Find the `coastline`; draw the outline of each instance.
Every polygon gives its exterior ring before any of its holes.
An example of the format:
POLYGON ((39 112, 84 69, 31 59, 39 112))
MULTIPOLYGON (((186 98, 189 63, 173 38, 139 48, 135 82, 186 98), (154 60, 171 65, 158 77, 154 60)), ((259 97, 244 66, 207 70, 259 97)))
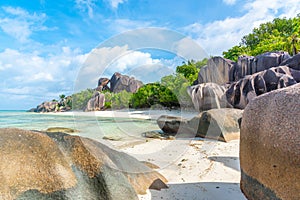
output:
POLYGON ((115 118, 126 118, 141 119, 145 119, 149 120, 150 119, 155 120, 161 116, 162 115, 166 115, 182 117, 188 119, 192 118, 193 117, 198 114, 198 112, 192 111, 170 110, 150 110, 136 109, 138 110, 130 109, 123 109, 121 110, 116 110, 94 111, 86 112, 80 111, 76 111, 58 112, 54 112, 38 113, 40 114, 49 115, 70 116, 94 117, 115 118))
MULTIPOLYGON (((136 158, 141 161, 149 162, 159 167, 157 171, 167 178, 169 188, 160 191, 152 190, 147 190, 147 194, 138 196, 140 200, 151 200, 166 199, 170 200, 177 199, 193 199, 197 200, 212 199, 222 199, 227 200, 235 199, 246 200, 239 186, 240 179, 239 156, 239 140, 234 140, 227 143, 213 140, 197 138, 170 140, 146 138, 130 141, 117 141, 103 140, 102 142, 114 149, 128 154, 136 158)), ((187 119, 194 117, 198 113, 176 110, 131 110, 125 109, 123 110, 85 112, 76 111, 51 113, 41 113, 45 115, 71 116, 78 117, 128 118, 146 120, 156 120, 159 116, 163 115, 180 116, 187 119)), ((141 130, 142 133, 149 130, 141 130)))

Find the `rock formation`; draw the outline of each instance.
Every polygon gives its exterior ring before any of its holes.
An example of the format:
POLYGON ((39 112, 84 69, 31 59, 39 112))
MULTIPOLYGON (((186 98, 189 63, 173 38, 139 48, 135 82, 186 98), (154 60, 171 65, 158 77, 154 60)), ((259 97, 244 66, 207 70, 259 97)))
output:
POLYGON ((132 93, 136 92, 143 84, 141 81, 137 80, 136 80, 132 77, 130 77, 126 75, 121 75, 121 74, 117 72, 111 77, 110 82, 110 91, 116 93, 120 92, 124 90, 125 90, 132 93))
POLYGON ((295 200, 300 198, 300 132, 300 125, 299 121, 300 115, 300 83, 286 88, 276 90, 260 96, 252 100, 245 109, 241 125, 240 144, 241 187, 242 191, 249 200, 264 199, 276 200, 283 199, 295 200))
POLYGON ((91 99, 88 101, 85 111, 98 111, 102 109, 104 107, 105 103, 105 96, 104 94, 99 92, 100 91, 95 91, 91 99))
POLYGON ((128 199, 138 199, 137 194, 144 194, 148 188, 158 189, 168 187, 163 183, 167 180, 158 173, 154 171, 134 158, 124 153, 118 152, 102 144, 90 139, 61 133, 46 133, 22 130, 18 129, 0 129, 0 167, 1 171, 0 176, 0 199, 6 200, 19 199, 25 200, 40 199, 58 199, 62 200, 77 199, 105 199, 109 200, 128 199))
POLYGON ((198 137, 214 139, 227 142, 232 140, 239 139, 239 135, 240 131, 238 122, 242 115, 243 111, 238 109, 224 108, 222 109, 213 109, 206 111, 200 113, 200 114, 189 120, 183 119, 179 117, 166 116, 164 115, 158 118, 157 122, 160 128, 167 134, 172 135, 177 137, 175 138, 183 138, 198 137))
POLYGON ((225 107, 231 108, 232 106, 227 102, 225 92, 226 90, 224 86, 221 86, 215 83, 202 83, 204 84, 200 84, 193 86, 191 86, 187 88, 188 93, 191 98, 193 103, 196 110, 201 111, 217 108, 227 108, 225 107))
MULTIPOLYGON (((202 67, 198 75, 198 80, 194 83, 203 83, 210 84, 214 83, 218 85, 213 87, 216 92, 207 92, 213 97, 207 101, 212 103, 212 107, 206 106, 208 103, 203 103, 203 97, 204 87, 198 84, 188 88, 189 93, 192 99, 195 109, 200 111, 215 108, 230 107, 228 104, 236 108, 244 109, 249 102, 254 98, 260 95, 280 88, 287 87, 300 82, 300 53, 292 57, 287 52, 280 51, 276 52, 268 52, 255 57, 251 56, 240 56, 237 63, 220 57, 214 57, 208 60, 207 66, 202 67), (226 91, 226 95, 221 95, 224 90, 226 91), (221 106, 217 106, 217 102, 221 102, 221 106), (227 96, 224 100, 223 96, 227 96)), ((209 91, 213 90, 209 88, 209 91)))
POLYGON ((45 101, 47 102, 44 102, 36 107, 33 111, 36 112, 54 112, 59 110, 59 103, 57 101, 53 101, 49 102, 45 101))
POLYGON ((226 92, 226 97, 228 102, 236 108, 244 109, 249 102, 254 98, 262 94, 281 88, 287 87, 297 83, 292 75, 294 75, 298 81, 300 77, 300 71, 292 70, 286 67, 278 67, 276 68, 272 68, 247 76, 240 80, 230 85, 230 86, 226 92))
POLYGON ((228 59, 227 59, 220 57, 214 57, 209 59, 207 65, 201 68, 201 69, 198 75, 198 79, 197 83, 199 84, 203 83, 207 83, 211 82, 216 83, 220 85, 228 83, 234 81, 234 74, 233 74, 236 63, 228 59))
POLYGON ((290 55, 286 52, 278 51, 280 52, 269 52, 259 55, 255 57, 251 56, 241 56, 238 58, 238 62, 235 66, 234 78, 233 81, 237 81, 246 76, 247 75, 251 75, 258 72, 266 70, 270 68, 279 66, 284 60, 290 58, 290 55))

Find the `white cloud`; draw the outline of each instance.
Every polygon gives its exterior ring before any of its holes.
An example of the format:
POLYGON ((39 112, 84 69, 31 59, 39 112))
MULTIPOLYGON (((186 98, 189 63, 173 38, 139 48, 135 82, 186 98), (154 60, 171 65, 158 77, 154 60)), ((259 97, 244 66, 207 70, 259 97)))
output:
POLYGON ((234 5, 236 2, 236 0, 223 0, 224 3, 228 5, 234 5))
POLYGON ((229 17, 223 20, 219 20, 209 23, 205 24, 195 23, 188 26, 183 29, 188 34, 192 36, 204 49, 207 52, 211 55, 221 55, 222 52, 230 48, 235 45, 238 45, 244 35, 248 34, 256 27, 260 24, 268 21, 272 21, 276 17, 293 17, 299 12, 300 8, 299 0, 257 0, 246 3, 243 8, 239 8, 246 13, 239 17, 229 17))
POLYGON ((132 51, 128 52, 124 55, 120 57, 108 67, 115 71, 117 71, 121 73, 143 65, 150 65, 159 63, 159 60, 157 59, 152 59, 150 53, 145 53, 138 51, 132 51))
POLYGON ((36 31, 40 31, 51 30, 51 29, 43 25, 47 17, 44 13, 39 14, 35 13, 31 14, 25 10, 21 8, 17 7, 18 8, 10 7, 2 7, 1 9, 5 12, 5 17, 0 18, 0 27, 3 31, 4 32, 12 37, 16 38, 19 41, 23 43, 28 42, 30 37, 32 33, 36 31))
POLYGON ((60 51, 55 54, 43 55, 39 55, 39 52, 34 52, 26 53, 16 50, 10 49, 6 49, 2 52, 0 52, 0 61, 1 59, 0 67, 1 71, 0 76, 0 83, 1 87, 0 92, 1 94, 14 95, 20 96, 21 95, 38 99, 39 102, 44 96, 44 100, 55 98, 57 98, 57 94, 62 93, 66 93, 70 94, 73 93, 73 87, 77 72, 80 67, 86 58, 86 55, 81 53, 78 49, 71 49, 68 47, 63 47, 60 51))
POLYGON ((127 1, 128 0, 109 0, 110 3, 113 9, 117 9, 119 5, 120 4, 121 4, 127 1))

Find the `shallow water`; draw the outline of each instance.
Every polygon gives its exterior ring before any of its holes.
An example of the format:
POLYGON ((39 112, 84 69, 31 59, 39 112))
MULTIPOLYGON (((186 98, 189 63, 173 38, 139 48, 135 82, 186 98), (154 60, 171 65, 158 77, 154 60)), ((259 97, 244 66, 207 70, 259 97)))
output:
POLYGON ((150 120, 127 118, 107 118, 92 116, 75 116, 51 115, 38 113, 34 113, 22 111, 0 111, 0 128, 12 127, 30 130, 45 130, 50 127, 63 127, 75 129, 79 130, 78 135, 94 139, 98 141, 103 141, 102 139, 104 136, 125 141, 134 140, 138 140, 142 139, 142 133, 146 131, 159 129, 157 125, 155 120, 150 120))

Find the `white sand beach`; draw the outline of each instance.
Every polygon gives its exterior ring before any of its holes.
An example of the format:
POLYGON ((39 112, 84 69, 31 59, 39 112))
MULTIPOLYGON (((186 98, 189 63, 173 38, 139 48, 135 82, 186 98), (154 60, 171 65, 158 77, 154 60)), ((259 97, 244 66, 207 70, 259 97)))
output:
MULTIPOLYGON (((168 179, 168 189, 164 189, 160 191, 152 190, 148 190, 146 195, 139 195, 140 200, 156 200, 160 199, 175 200, 228 200, 242 200, 246 199, 240 190, 239 183, 240 179, 239 156, 239 140, 234 140, 227 143, 223 142, 205 139, 186 139, 166 140, 145 138, 145 142, 134 143, 134 142, 124 145, 124 141, 108 141, 121 151, 127 153, 141 161, 146 161, 156 165, 160 168, 156 170, 168 179)), ((164 115, 181 116, 188 119, 198 114, 194 112, 187 112, 159 110, 131 110, 119 110, 117 111, 76 112, 50 113, 46 113, 52 115, 96 116, 101 117, 136 118, 141 119, 149 119, 156 120, 159 116, 164 115)), ((148 130, 140 130, 143 132, 148 130)))

